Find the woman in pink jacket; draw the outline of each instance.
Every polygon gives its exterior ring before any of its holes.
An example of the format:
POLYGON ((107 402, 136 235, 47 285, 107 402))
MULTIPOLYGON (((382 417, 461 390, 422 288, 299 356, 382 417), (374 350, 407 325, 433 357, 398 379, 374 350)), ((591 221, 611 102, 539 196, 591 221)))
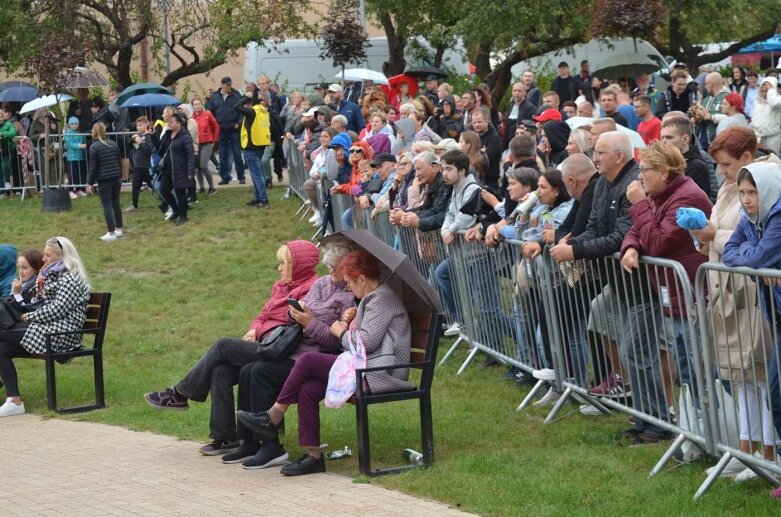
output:
POLYGON ((156 409, 187 410, 189 398, 203 403, 211 392, 210 434, 214 441, 200 449, 202 453, 208 455, 223 454, 231 451, 237 447, 233 386, 238 383, 240 369, 245 365, 261 359, 257 353, 257 344, 272 328, 289 323, 287 315, 289 310, 288 298, 303 299, 317 279, 316 267, 319 260, 318 248, 309 241, 298 240, 289 242, 277 250, 280 278, 272 287, 271 296, 242 338, 219 337, 182 380, 174 386, 163 390, 144 394, 145 400, 156 409))

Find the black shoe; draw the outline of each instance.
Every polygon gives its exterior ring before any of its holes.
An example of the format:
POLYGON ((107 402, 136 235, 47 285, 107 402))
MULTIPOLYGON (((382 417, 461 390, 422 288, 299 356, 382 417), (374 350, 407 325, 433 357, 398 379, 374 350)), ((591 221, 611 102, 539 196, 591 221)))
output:
POLYGON ((159 204, 158 207, 161 212, 165 214, 168 210, 169 206, 164 202, 163 202, 159 204))
POLYGON ((199 189, 199 193, 202 194, 206 193, 206 189, 202 187, 199 189))
POLYGON ((240 179, 239 180, 239 184, 243 185, 246 184, 246 179, 242 179, 244 178, 240 179))
POLYGON ((267 411, 253 413, 248 411, 240 410, 237 413, 237 417, 239 422, 251 430, 255 432, 265 440, 273 440, 279 435, 279 426, 274 424, 273 423, 267 411))
POLYGON ((517 374, 517 379, 514 385, 518 388, 521 388, 529 386, 533 386, 537 384, 538 381, 531 375, 525 372, 517 374))
POLYGON ((218 440, 214 440, 212 443, 205 445, 199 449, 200 453, 207 456, 214 456, 226 454, 234 452, 240 445, 237 440, 226 441, 218 440))
POLYGON ((172 222, 176 222, 179 218, 179 213, 177 212, 173 212, 168 216, 166 217, 166 221, 172 222))
POLYGON ((306 453, 299 461, 283 466, 280 472, 286 476, 295 476, 326 472, 325 462, 323 456, 317 459, 306 453))
POLYGON ((213 195, 217 193, 217 189, 213 188, 209 188, 208 193, 208 195, 213 195))
POLYGON ((283 181, 283 176, 281 172, 277 173, 276 174, 279 183, 283 181))
POLYGON ((232 452, 227 454, 222 458, 222 462, 226 464, 232 464, 244 462, 257 454, 260 449, 261 445, 259 442, 253 441, 245 441, 232 452))
POLYGON ((231 182, 228 180, 222 180, 218 182, 218 185, 227 185, 231 182))
POLYGON ((187 224, 189 220, 185 217, 180 217, 175 223, 175 225, 179 226, 187 224))
POLYGON ((263 443, 260 449, 255 456, 243 463, 244 469, 261 469, 284 464, 288 462, 289 456, 282 445, 276 442, 267 442, 263 443))
POLYGON ((631 427, 621 433, 621 436, 626 439, 630 439, 632 440, 636 439, 639 435, 644 434, 644 431, 635 427, 631 427))
POLYGON ((265 182, 265 185, 267 189, 273 188, 272 180, 271 179, 267 179, 265 182))
POLYGON ((247 206, 256 206, 261 202, 255 199, 250 200, 252 201, 247 202, 247 206))
POLYGON ((255 205, 257 207, 255 208, 261 209, 269 207, 269 202, 260 202, 255 205))

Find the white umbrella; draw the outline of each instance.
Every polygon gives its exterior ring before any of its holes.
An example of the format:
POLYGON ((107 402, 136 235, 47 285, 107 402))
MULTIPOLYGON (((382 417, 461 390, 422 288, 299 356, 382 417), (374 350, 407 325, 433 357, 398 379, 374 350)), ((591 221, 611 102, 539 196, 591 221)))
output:
POLYGON ((390 84, 387 78, 383 73, 364 68, 357 68, 353 69, 348 69, 344 71, 344 78, 341 72, 336 74, 335 78, 347 81, 361 81, 368 80, 373 82, 376 84, 390 84))
POLYGON ((35 111, 41 108, 46 108, 73 99, 73 97, 64 93, 58 93, 37 98, 23 105, 19 113, 22 114, 35 111))
MULTIPOLYGON (((617 130, 628 135, 634 148, 643 149, 647 147, 640 134, 619 124, 616 124, 617 130)), ((576 129, 584 125, 591 124, 598 119, 586 117, 576 116, 568 118, 565 122, 569 125, 572 130, 576 129)))

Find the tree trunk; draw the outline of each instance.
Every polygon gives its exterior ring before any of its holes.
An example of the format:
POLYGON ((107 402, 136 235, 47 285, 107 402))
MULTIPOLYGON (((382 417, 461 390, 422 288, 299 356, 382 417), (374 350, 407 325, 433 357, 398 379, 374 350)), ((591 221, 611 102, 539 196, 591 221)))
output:
POLYGON ((389 57, 389 61, 383 64, 383 73, 387 76, 393 76, 403 73, 406 67, 406 62, 404 56, 404 52, 406 44, 404 34, 397 30, 390 15, 386 13, 379 18, 385 32, 388 43, 389 57))
POLYGON ((477 76, 485 80, 491 73, 490 53, 491 47, 491 43, 482 43, 478 46, 476 55, 473 61, 477 76))
POLYGON ((436 47, 436 51, 434 57, 433 66, 437 68, 441 68, 445 52, 448 45, 442 44, 436 47))
POLYGON ((133 55, 133 51, 132 47, 123 47, 118 53, 117 59, 116 74, 115 78, 119 85, 123 87, 127 87, 134 83, 131 77, 131 66, 133 55))

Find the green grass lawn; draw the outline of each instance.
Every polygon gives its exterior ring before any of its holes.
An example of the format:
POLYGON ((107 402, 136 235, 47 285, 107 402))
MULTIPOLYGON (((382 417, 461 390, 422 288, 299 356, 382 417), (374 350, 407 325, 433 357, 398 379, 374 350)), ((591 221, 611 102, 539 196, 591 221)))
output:
MULTIPOLYGON (((40 200, 0 200, 0 242, 13 242, 19 250, 42 246, 48 236, 63 235, 73 239, 83 258, 95 290, 114 293, 105 347, 107 409, 69 417, 207 442, 208 404, 196 404, 187 412, 156 412, 143 401, 142 393, 173 385, 219 335, 241 336, 264 302, 277 277, 275 249, 286 240, 311 237, 313 229, 293 216, 299 203, 279 200, 282 190, 271 190, 272 207, 263 211, 247 207, 249 189, 222 189, 216 196, 204 198, 191 214, 189 226, 179 228, 163 221, 152 195, 143 192, 139 212, 126 214, 125 239, 106 244, 97 238, 105 232, 99 201, 94 197, 75 200, 73 210, 63 213, 42 213, 40 200)), ((583 418, 572 405, 564 410, 571 415, 544 426, 545 410, 513 411, 524 394, 502 378, 504 370, 471 366, 460 378, 454 375, 465 354, 464 348, 434 376, 435 467, 367 481, 447 503, 483 515, 769 515, 781 513, 781 503, 769 498, 769 487, 758 479, 739 486, 721 479, 699 503, 691 500, 711 461, 684 465, 649 481, 646 476, 665 449, 663 445, 634 447, 618 436, 629 425, 625 416, 583 418)), ((416 404, 398 403, 370 408, 374 466, 397 464, 405 447, 420 449, 416 404)), ((58 388, 63 403, 78 403, 90 397, 91 367, 84 359, 58 368, 58 388)), ((353 407, 337 411, 322 409, 323 441, 334 449, 357 445, 353 407)), ((21 389, 29 412, 46 413, 45 378, 41 361, 18 361, 21 389)), ((357 477, 357 456, 328 463, 330 470, 357 477)), ((287 448, 293 457, 298 455, 295 410, 288 419, 287 448)), ((123 207, 129 203, 129 194, 123 194, 123 207)))

